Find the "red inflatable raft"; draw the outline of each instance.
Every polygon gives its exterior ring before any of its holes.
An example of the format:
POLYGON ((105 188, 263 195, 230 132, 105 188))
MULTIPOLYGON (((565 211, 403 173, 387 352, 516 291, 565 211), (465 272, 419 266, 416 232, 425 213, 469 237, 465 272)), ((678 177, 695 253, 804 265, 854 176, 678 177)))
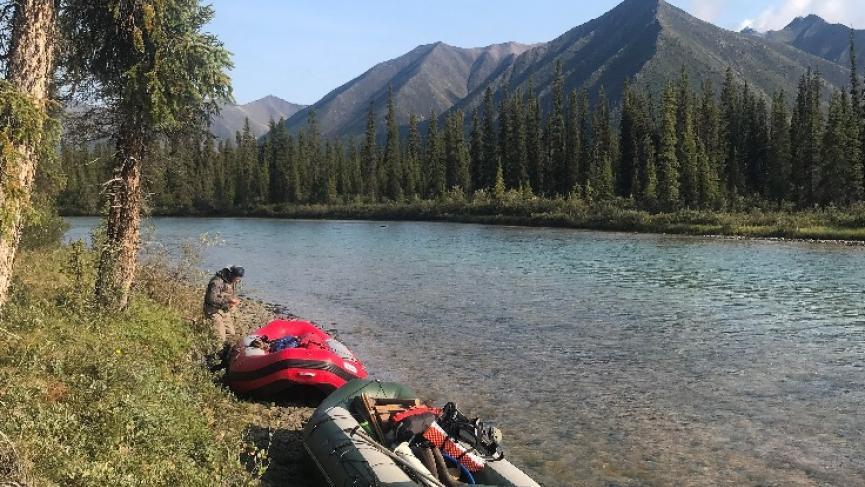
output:
POLYGON ((298 385, 315 387, 328 394, 353 379, 366 378, 367 373, 363 366, 346 346, 311 323, 297 320, 293 321, 278 320, 270 323, 247 337, 235 351, 230 361, 227 377, 228 384, 236 393, 260 396, 272 396, 298 385), (273 348, 279 339, 283 343, 288 342, 289 347, 274 352, 251 346, 256 339, 264 336, 273 348))

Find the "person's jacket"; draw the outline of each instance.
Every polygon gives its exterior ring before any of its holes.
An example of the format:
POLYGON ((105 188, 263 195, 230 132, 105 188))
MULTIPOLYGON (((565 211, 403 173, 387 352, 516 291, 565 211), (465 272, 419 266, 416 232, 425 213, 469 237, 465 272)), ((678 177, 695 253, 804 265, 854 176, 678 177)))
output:
POLYGON ((225 268, 223 270, 215 274, 208 284, 204 302, 204 311, 206 315, 212 315, 220 311, 226 311, 230 308, 229 303, 235 296, 236 291, 234 284, 230 283, 226 275, 225 268))

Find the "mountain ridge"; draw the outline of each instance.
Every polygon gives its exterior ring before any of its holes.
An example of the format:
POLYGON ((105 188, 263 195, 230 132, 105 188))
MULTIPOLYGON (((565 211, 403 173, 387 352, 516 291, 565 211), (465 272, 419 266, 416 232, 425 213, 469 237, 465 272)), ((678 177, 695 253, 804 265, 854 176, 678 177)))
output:
POLYGON ((504 91, 527 90, 531 82, 544 107, 549 107, 556 62, 562 61, 566 91, 585 88, 594 100, 603 86, 612 104, 619 102, 625 79, 659 94, 665 83, 678 78, 684 67, 694 85, 708 78, 719 87, 729 66, 738 80, 746 82, 757 92, 767 97, 780 90, 794 93, 800 77, 810 67, 821 70, 829 88, 843 86, 849 79, 849 69, 788 44, 753 35, 733 32, 701 20, 663 0, 625 0, 605 14, 574 27, 549 42, 532 45, 506 43, 477 48, 459 48, 441 42, 419 46, 402 56, 380 63, 334 90, 313 105, 297 113, 287 121, 288 128, 295 132, 304 125, 311 110, 315 110, 322 134, 326 136, 356 136, 363 133, 368 110, 371 104, 380 128, 384 118, 388 86, 393 88, 399 125, 407 124, 410 112, 422 117, 431 112, 439 114, 458 109, 468 112, 480 106, 486 86, 493 87, 496 99, 500 99, 504 91))
MULTIPOLYGON (((851 28, 841 24, 829 22, 817 15, 812 14, 807 16, 796 17, 783 29, 776 31, 769 31, 763 34, 766 39, 790 45, 804 51, 844 66, 850 66, 850 56, 849 45, 851 28)), ((860 53, 865 52, 865 30, 852 29, 855 43, 860 53)), ((860 69, 864 67, 860 64, 860 69)))
POLYGON ((367 112, 371 103, 379 119, 383 119, 387 100, 388 86, 392 88, 396 104, 400 109, 397 119, 401 125, 408 124, 408 113, 415 113, 421 117, 431 112, 442 113, 490 77, 495 75, 518 54, 532 46, 511 42, 473 48, 464 48, 448 45, 443 41, 419 46, 403 55, 377 64, 359 76, 333 90, 316 103, 297 113, 286 122, 289 129, 295 131, 306 124, 308 114, 314 110, 324 136, 361 133, 365 126, 367 112))
MULTIPOLYGON (((849 77, 849 71, 838 65, 785 44, 767 42, 757 37, 731 32, 699 19, 662 0, 626 0, 607 13, 572 29, 546 44, 523 53, 513 64, 510 71, 491 81, 497 99, 501 96, 499 86, 507 86, 509 90, 528 89, 528 79, 532 81, 543 105, 549 106, 556 62, 562 60, 566 90, 585 88, 594 100, 602 86, 613 105, 619 101, 625 79, 659 94, 667 81, 678 79, 684 67, 694 85, 709 77, 719 87, 729 66, 739 81, 746 81, 757 91, 767 97, 782 89, 790 93, 795 92, 799 78, 810 65, 822 71, 830 87, 843 85, 849 77)), ((453 108, 470 111, 479 106, 483 96, 482 90, 470 95, 453 108)))

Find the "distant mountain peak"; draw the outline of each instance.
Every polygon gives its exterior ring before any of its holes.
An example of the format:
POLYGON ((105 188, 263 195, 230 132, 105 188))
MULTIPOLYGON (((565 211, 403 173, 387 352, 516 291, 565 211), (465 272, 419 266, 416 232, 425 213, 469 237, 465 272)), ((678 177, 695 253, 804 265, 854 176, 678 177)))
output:
POLYGON ((220 114, 211 119, 211 133, 219 139, 232 139, 236 132, 243 129, 246 119, 249 119, 251 129, 254 135, 259 136, 267 132, 271 120, 277 121, 281 119, 287 119, 307 106, 289 102, 274 95, 269 95, 242 105, 227 104, 221 107, 220 114))
POLYGON ((799 16, 793 19, 783 30, 799 30, 809 28, 815 25, 826 24, 828 23, 821 17, 815 14, 810 14, 806 16, 799 16))
MULTIPOLYGON (((850 27, 837 23, 831 23, 816 14, 797 17, 781 30, 767 32, 766 37, 770 40, 787 44, 845 67, 849 66, 850 59, 849 52, 850 27)), ((854 39, 858 49, 865 45, 865 30, 854 30, 854 39)))
POLYGON ((626 8, 641 7, 659 7, 667 4, 667 2, 663 0, 624 0, 617 6, 620 7, 626 8))
POLYGON ((271 101, 275 101, 289 103, 291 103, 281 98, 271 94, 265 96, 251 102, 249 103, 255 103, 271 101))

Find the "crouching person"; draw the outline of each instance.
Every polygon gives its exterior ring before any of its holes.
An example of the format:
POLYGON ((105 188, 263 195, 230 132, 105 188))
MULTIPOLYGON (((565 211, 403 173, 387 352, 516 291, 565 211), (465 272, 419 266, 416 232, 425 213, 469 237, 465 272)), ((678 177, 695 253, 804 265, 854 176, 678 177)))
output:
POLYGON ((223 367, 233 342, 236 338, 235 321, 233 314, 234 309, 239 305, 240 300, 237 296, 236 286, 244 275, 243 267, 232 266, 218 271, 208 284, 204 299, 204 313, 210 322, 214 332, 220 343, 223 367))

